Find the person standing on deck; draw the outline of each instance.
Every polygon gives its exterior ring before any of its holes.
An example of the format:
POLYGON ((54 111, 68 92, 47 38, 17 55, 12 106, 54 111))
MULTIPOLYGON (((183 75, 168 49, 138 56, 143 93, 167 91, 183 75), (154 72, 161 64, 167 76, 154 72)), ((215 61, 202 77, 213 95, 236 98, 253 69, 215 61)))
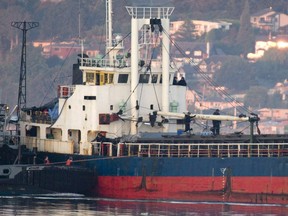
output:
POLYGON ((44 160, 44 164, 47 165, 51 164, 50 163, 48 156, 46 156, 44 160))
POLYGON ((69 157, 66 162, 66 166, 71 166, 73 160, 72 157, 69 157))
POLYGON ((185 86, 187 86, 187 84, 184 78, 185 77, 181 77, 180 82, 179 80, 178 85, 185 86))
MULTIPOLYGON (((221 121, 219 120, 212 120, 213 126, 212 131, 214 136, 215 135, 219 135, 220 133, 220 129, 221 121)), ((220 115, 220 113, 219 109, 216 109, 214 113, 212 114, 215 115, 220 115)))

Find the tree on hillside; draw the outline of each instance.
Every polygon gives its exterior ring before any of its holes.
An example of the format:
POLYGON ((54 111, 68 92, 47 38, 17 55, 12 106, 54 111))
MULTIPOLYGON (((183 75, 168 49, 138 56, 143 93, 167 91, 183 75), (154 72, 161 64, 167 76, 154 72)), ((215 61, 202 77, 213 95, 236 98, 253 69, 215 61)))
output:
POLYGON ((245 3, 244 8, 241 15, 240 20, 240 26, 238 34, 236 39, 237 43, 241 49, 243 55, 245 56, 250 52, 254 52, 255 40, 253 29, 251 25, 250 18, 249 0, 246 0, 245 3))
POLYGON ((257 86, 253 86, 247 91, 245 96, 244 99, 244 103, 246 107, 259 108, 265 107, 267 102, 268 94, 267 95, 267 90, 265 87, 257 86))
POLYGON ((239 47, 236 42, 236 39, 239 28, 239 25, 233 23, 229 30, 222 31, 224 30, 220 29, 214 29, 210 31, 207 35, 206 41, 207 40, 208 40, 213 43, 213 46, 214 50, 222 50, 225 54, 230 55, 236 55, 238 56, 242 53, 239 51, 239 47))
POLYGON ((252 66, 251 72, 252 71, 253 73, 255 78, 258 82, 259 84, 264 85, 268 87, 273 87, 277 82, 281 82, 286 79, 287 79, 288 57, 288 49, 278 50, 280 49, 269 49, 269 50, 265 52, 264 56, 255 63, 252 66))
MULTIPOLYGON (((16 22, 23 21, 30 21, 31 19, 30 15, 23 10, 23 8, 17 5, 10 5, 4 10, 0 9, 0 18, 1 22, 0 23, 1 26, 0 31, 1 38, 0 49, 6 51, 11 51, 11 50, 15 45, 16 47, 20 41, 21 44, 22 33, 23 32, 17 29, 16 29, 11 26, 11 22, 16 21, 16 22)), ((29 40, 29 38, 26 39, 29 40)))
POLYGON ((45 40, 49 39, 52 40, 56 38, 61 40, 65 40, 65 38, 77 38, 78 34, 78 12, 74 9, 78 7, 77 2, 73 1, 69 2, 63 1, 56 6, 52 3, 48 4, 45 8, 41 8, 38 18, 41 25, 44 31, 41 31, 40 37, 45 40), (74 13, 71 12, 74 11, 74 13))
POLYGON ((288 49, 283 49, 271 48, 265 52, 263 57, 259 60, 260 62, 264 61, 273 62, 281 64, 284 64, 284 66, 288 67, 288 49))
POLYGON ((222 64, 220 70, 215 72, 215 80, 219 85, 228 87, 230 89, 237 92, 249 89, 249 87, 255 83, 254 79, 250 71, 250 65, 247 61, 242 58, 235 56, 230 56, 226 58, 226 59, 222 64))
POLYGON ((229 17, 230 18, 236 19, 239 18, 240 14, 239 15, 240 11, 239 13, 239 7, 241 3, 241 1, 237 0, 228 0, 227 3, 226 7, 227 13, 227 14, 229 17))
POLYGON ((222 64, 220 70, 215 72, 215 81, 219 84, 227 87, 233 91, 243 91, 248 89, 252 86, 262 86, 266 88, 273 88, 277 82, 283 82, 283 80, 287 79, 288 57, 288 50, 282 50, 272 49, 265 52, 265 55, 259 60, 255 63, 250 63, 246 60, 242 58, 235 56, 228 56, 226 60, 222 64))
POLYGON ((275 93, 270 95, 269 94, 267 100, 266 107, 273 108, 282 108, 287 109, 287 101, 283 100, 282 99, 282 94, 281 94, 278 92, 275 93))

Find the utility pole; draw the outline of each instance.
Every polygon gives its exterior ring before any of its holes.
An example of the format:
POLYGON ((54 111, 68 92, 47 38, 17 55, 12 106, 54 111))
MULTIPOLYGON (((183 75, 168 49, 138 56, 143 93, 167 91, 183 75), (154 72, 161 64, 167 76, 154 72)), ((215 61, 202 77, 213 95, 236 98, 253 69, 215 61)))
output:
POLYGON ((35 28, 39 26, 39 22, 29 22, 23 21, 25 22, 11 22, 11 26, 20 29, 23 33, 22 38, 22 42, 21 63, 20 68, 19 89, 18 89, 17 118, 16 131, 18 138, 17 136, 18 152, 18 162, 20 165, 21 161, 21 154, 20 135, 20 125, 19 127, 20 113, 21 109, 26 108, 26 35, 27 31, 33 28, 35 28))
POLYGON ((12 21, 11 26, 19 29, 22 30, 23 33, 22 38, 22 50, 21 57, 20 76, 19 82, 18 99, 18 104, 17 115, 19 121, 20 113, 20 109, 25 108, 26 108, 26 35, 27 31, 31 29, 39 26, 39 23, 37 22, 29 22, 23 21, 25 22, 13 22, 12 21))

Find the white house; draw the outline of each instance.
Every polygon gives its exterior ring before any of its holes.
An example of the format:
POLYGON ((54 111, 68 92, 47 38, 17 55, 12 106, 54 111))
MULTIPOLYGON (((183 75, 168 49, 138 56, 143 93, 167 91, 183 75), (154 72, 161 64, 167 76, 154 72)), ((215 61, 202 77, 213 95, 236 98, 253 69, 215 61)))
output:
POLYGON ((283 13, 279 13, 275 11, 270 7, 260 11, 254 14, 252 14, 250 19, 252 26, 253 26, 260 29, 272 32, 278 32, 280 28, 288 25, 288 15, 283 13))
MULTIPOLYGON (((193 34, 197 36, 200 36, 214 29, 218 29, 229 30, 232 23, 230 23, 223 21, 217 21, 219 22, 196 20, 191 20, 191 25, 194 25, 194 30, 193 34)), ((171 35, 175 34, 181 27, 185 22, 186 21, 175 21, 170 23, 170 31, 171 35)))

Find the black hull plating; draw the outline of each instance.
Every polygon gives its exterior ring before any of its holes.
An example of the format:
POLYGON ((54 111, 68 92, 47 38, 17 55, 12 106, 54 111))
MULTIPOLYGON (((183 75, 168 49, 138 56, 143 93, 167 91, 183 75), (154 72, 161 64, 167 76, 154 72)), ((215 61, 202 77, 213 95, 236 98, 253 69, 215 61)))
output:
POLYGON ((60 193, 69 193, 86 195, 90 195, 94 185, 95 181, 94 172, 87 169, 83 169, 78 167, 52 166, 47 167, 23 166, 21 172, 16 175, 13 179, 5 178, 0 179, 0 196, 11 196, 43 194, 60 193))

